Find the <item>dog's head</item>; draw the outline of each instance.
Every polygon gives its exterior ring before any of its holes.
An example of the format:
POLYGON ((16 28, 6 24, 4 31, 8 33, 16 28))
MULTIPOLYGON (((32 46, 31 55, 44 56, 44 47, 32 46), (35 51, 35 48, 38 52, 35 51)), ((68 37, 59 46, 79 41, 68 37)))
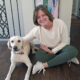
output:
POLYGON ((7 44, 9 49, 10 49, 16 52, 20 51, 23 47, 23 39, 21 37, 17 36, 14 36, 9 39, 7 44))

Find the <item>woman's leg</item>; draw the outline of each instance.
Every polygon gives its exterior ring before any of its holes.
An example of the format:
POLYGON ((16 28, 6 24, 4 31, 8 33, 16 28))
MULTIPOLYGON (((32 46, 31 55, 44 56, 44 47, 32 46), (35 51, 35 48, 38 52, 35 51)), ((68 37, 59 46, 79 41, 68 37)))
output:
POLYGON ((48 63, 48 67, 51 67, 56 66, 60 64, 62 64, 75 57, 76 55, 77 57, 78 51, 75 47, 69 45, 65 47, 64 47, 58 55, 56 53, 56 57, 53 58, 46 63, 48 63))
POLYGON ((45 62, 47 62, 56 56, 57 55, 51 54, 50 54, 46 52, 40 48, 35 55, 35 57, 36 61, 45 62))
POLYGON ((34 66, 32 72, 34 74, 38 71, 40 71, 44 69, 44 68, 56 66, 60 64, 62 64, 75 57, 75 55, 76 57, 78 53, 77 49, 71 46, 67 46, 65 47, 57 53, 54 55, 55 54, 50 54, 46 52, 41 49, 36 53, 36 57, 37 61, 41 61, 39 62, 37 62, 34 66))
POLYGON ((43 74, 45 70, 44 68, 45 68, 44 66, 43 63, 47 62, 56 56, 56 55, 53 54, 50 54, 41 49, 39 49, 36 54, 36 53, 34 58, 36 58, 34 59, 36 63, 33 67, 32 74, 35 74, 37 71, 40 71, 43 70, 43 74), (35 59, 36 59, 36 60, 35 59))

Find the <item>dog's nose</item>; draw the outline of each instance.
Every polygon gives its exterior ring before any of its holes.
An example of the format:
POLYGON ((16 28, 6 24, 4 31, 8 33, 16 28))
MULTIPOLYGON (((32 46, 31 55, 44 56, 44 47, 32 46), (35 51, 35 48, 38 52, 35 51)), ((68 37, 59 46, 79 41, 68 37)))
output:
POLYGON ((17 51, 18 50, 17 46, 15 46, 13 47, 14 51, 17 51))

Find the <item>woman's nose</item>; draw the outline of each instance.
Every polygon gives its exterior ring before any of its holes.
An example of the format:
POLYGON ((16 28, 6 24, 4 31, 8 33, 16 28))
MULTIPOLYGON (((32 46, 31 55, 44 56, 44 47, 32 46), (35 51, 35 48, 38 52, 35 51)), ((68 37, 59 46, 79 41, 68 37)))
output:
POLYGON ((43 20, 43 19, 42 15, 40 19, 43 20))

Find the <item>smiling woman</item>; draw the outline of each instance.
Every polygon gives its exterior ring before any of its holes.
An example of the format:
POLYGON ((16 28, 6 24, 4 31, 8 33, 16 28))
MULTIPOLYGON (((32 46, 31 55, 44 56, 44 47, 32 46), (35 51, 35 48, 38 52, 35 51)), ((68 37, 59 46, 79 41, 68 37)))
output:
POLYGON ((40 26, 42 26, 47 29, 51 29, 53 24, 54 23, 50 21, 48 16, 41 10, 39 10, 37 14, 38 14, 37 17, 37 21, 40 26))
POLYGON ((53 19, 54 19, 51 13, 48 11, 47 10, 44 6, 40 6, 42 7, 37 7, 34 12, 33 20, 35 25, 39 25, 45 27, 45 28, 49 28, 52 27, 53 19), (49 26, 51 27, 48 27, 49 26))
POLYGON ((37 61, 35 65, 34 64, 32 73, 34 74, 39 71, 43 70, 43 72, 45 68, 52 67, 62 64, 66 62, 67 62, 73 58, 77 56, 78 52, 76 48, 70 45, 70 37, 68 31, 68 29, 66 25, 61 19, 55 18, 54 18, 50 12, 49 13, 47 8, 44 7, 46 6, 40 5, 36 7, 34 11, 33 19, 35 26, 24 38, 26 41, 30 41, 34 39, 35 38, 37 38, 40 42, 40 49, 36 52, 35 57, 36 61, 37 61))

